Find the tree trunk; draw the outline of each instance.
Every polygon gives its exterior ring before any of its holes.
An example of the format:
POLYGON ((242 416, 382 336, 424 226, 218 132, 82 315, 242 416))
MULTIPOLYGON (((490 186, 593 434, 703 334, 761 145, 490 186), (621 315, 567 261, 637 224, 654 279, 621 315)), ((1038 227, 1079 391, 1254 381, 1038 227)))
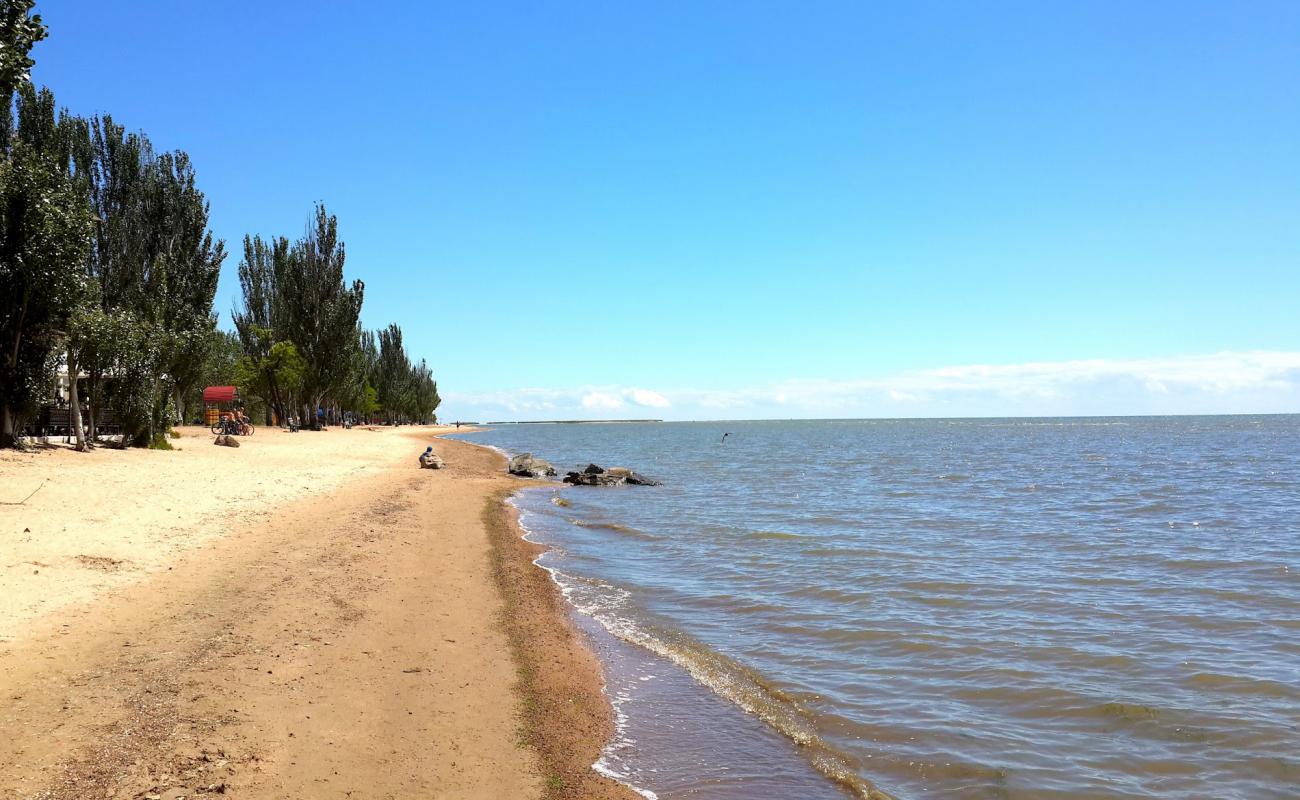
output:
MULTIPOLYGON (((20 349, 23 324, 31 293, 29 288, 25 293, 21 309, 13 329, 12 343, 4 357, 6 362, 5 366, 11 371, 16 370, 20 349)), ((6 403, 0 407, 0 448, 11 448, 18 446, 17 420, 12 408, 6 403)))
POLYGON ((87 437, 92 446, 97 442, 97 431, 99 387, 98 375, 93 370, 88 376, 88 407, 89 415, 87 437))
POLYGON ((4 405, 0 407, 0 448, 11 448, 17 446, 17 441, 14 417, 8 405, 4 405))
POLYGON ((67 352, 67 362, 69 386, 68 394, 70 417, 70 424, 75 434, 77 451, 85 453, 89 449, 82 423, 79 391, 78 384, 79 371, 74 349, 70 345, 67 352))
POLYGON ((268 427, 271 423, 269 414, 272 410, 278 419, 278 425, 287 426, 289 417, 293 407, 292 402, 286 397, 286 392, 282 392, 277 382, 272 375, 268 374, 267 381, 269 392, 268 427))
POLYGON ((183 394, 179 386, 173 386, 173 398, 175 406, 175 425, 184 425, 185 423, 183 394))
POLYGON ((160 385, 160 378, 155 378, 151 381, 150 390, 150 396, 154 401, 155 405, 152 413, 149 414, 145 430, 142 436, 136 438, 135 447, 148 447, 154 438, 157 424, 164 423, 167 417, 165 413, 165 400, 161 400, 160 385))

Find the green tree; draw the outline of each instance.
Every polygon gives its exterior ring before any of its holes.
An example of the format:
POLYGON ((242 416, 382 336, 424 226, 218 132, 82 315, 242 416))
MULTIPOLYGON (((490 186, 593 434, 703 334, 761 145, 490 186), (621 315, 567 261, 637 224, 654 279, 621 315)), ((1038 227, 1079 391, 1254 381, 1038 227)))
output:
POLYGON ((176 421, 183 419, 183 396, 197 381, 216 327, 216 317, 212 310, 221 265, 225 257, 224 242, 215 239, 208 227, 209 205, 196 186, 195 174, 187 154, 179 151, 161 155, 153 166, 147 210, 148 228, 154 237, 152 262, 147 277, 157 323, 163 336, 163 369, 168 392, 176 406, 176 421))
POLYGON ((420 364, 413 369, 412 382, 414 389, 414 416, 422 424, 428 424, 436 421, 436 410, 440 404, 440 398, 437 388, 437 382, 433 379, 432 372, 425 360, 421 359, 420 364))
POLYGON ((246 236, 239 274, 243 299, 231 313, 246 360, 241 375, 283 416, 295 397, 306 425, 316 424, 316 407, 353 412, 367 418, 381 410, 393 422, 431 418, 439 403, 437 387, 426 362, 414 368, 403 346, 401 329, 395 324, 377 332, 362 330, 358 323, 364 290, 362 281, 344 282, 345 248, 338 236, 337 220, 319 203, 303 238, 291 244, 287 239, 246 236), (302 369, 277 373, 269 356, 273 347, 291 342, 302 362, 302 369))
POLYGON ((391 324, 385 329, 381 329, 377 334, 379 349, 375 386, 379 404, 391 423, 397 424, 408 419, 414 406, 414 391, 411 364, 403 344, 402 330, 395 324, 391 324))
POLYGON ((185 410, 185 421, 201 420, 201 408, 203 408, 203 390, 209 386, 238 386, 235 376, 235 370, 239 365, 239 359, 243 359, 243 348, 239 344, 239 337, 227 330, 218 329, 209 334, 207 346, 204 347, 204 355, 196 371, 199 375, 182 398, 182 406, 185 410))
POLYGON ((285 270, 275 276, 275 292, 283 322, 277 336, 294 343, 305 364, 299 400, 302 406, 304 423, 315 426, 316 417, 314 411, 328 397, 336 398, 347 391, 355 369, 354 349, 358 346, 358 323, 365 285, 357 279, 349 286, 344 279, 345 247, 338 237, 337 218, 328 214, 323 204, 318 204, 305 236, 295 244, 285 270))
MULTIPOLYGON (((265 241, 259 236, 245 236, 243 244, 244 256, 238 266, 243 305, 232 310, 232 317, 243 352, 254 366, 265 365, 274 345, 281 340, 286 326, 281 309, 284 305, 278 289, 277 277, 293 269, 290 262, 297 256, 285 237, 265 241)), ((284 375, 258 373, 255 377, 246 374, 246 378, 256 381, 258 394, 267 406, 282 421, 293 413, 293 399, 298 393, 301 370, 291 373, 296 377, 292 384, 283 383, 284 375)))
MULTIPOLYGON (((245 355, 240 359, 235 371, 235 384, 248 395, 270 406, 274 403, 289 403, 285 408, 291 408, 296 395, 287 388, 301 385, 307 365, 292 342, 280 341, 270 346, 265 357, 258 359, 245 355)), ((286 418, 281 415, 281 422, 286 418)))
POLYGON ((32 15, 31 12, 35 5, 35 0, 0 0, 0 91, 8 98, 20 85, 30 82, 30 69, 35 63, 29 54, 34 44, 46 38, 48 29, 43 25, 40 15, 32 15))
MULTIPOLYGON (((5 138, 0 144, 0 446, 14 446, 25 419, 35 412, 38 403, 49 398, 55 366, 67 337, 69 321, 89 296, 90 286, 79 266, 87 253, 91 220, 85 199, 69 172, 66 160, 68 153, 53 111, 53 97, 47 92, 39 93, 24 83, 17 94, 17 130, 11 133, 15 105, 12 91, 0 99, 5 111, 5 138)), ((2 58, 9 64, 31 65, 24 49, 20 58, 15 47, 30 46, 30 27, 12 24, 13 4, 3 4, 0 8, 2 58), (12 41, 17 29, 19 42, 12 41)))
POLYGON ((198 410, 202 408, 202 390, 209 386, 239 385, 236 379, 236 370, 244 354, 238 336, 230 331, 214 330, 211 335, 205 354, 198 371, 198 377, 194 384, 187 390, 183 399, 186 421, 199 417, 198 410))
POLYGON ((133 368, 125 369, 121 363, 84 359, 90 398, 92 440, 99 409, 105 404, 113 410, 124 432, 123 443, 144 445, 183 414, 183 397, 195 384, 217 321, 211 310, 225 247, 208 229, 208 204, 196 185, 195 172, 187 155, 180 151, 156 155, 145 135, 129 133, 109 116, 101 116, 91 120, 75 150, 87 165, 88 191, 95 218, 94 246, 86 262, 86 272, 96 283, 100 309, 115 325, 91 327, 81 338, 90 352, 118 356, 122 353, 106 343, 89 340, 98 332, 129 333, 141 349, 131 357, 133 368), (145 404, 151 408, 148 414, 140 413, 145 404))
POLYGON ((374 332, 362 329, 358 331, 357 363, 355 368, 357 381, 361 384, 362 392, 356 404, 356 410, 368 421, 372 421, 375 414, 382 409, 378 396, 376 385, 378 381, 379 353, 377 338, 374 332))
POLYGON ((120 446, 145 446, 153 439, 156 432, 161 433, 159 401, 164 402, 163 415, 170 416, 169 394, 160 392, 161 373, 166 359, 164 336, 158 327, 130 309, 97 310, 90 315, 94 322, 85 330, 86 343, 84 350, 88 357, 112 378, 104 384, 104 398, 123 431, 120 446))
POLYGON ((84 367, 90 406, 90 442, 95 438, 97 408, 110 405, 125 430, 124 442, 144 445, 182 413, 186 395, 194 389, 216 340, 212 305, 225 246, 208 229, 209 210, 188 157, 182 150, 156 156, 143 134, 128 133, 108 115, 87 120, 57 111, 52 93, 30 86, 30 48, 47 34, 31 0, 0 0, 0 444, 13 444, 25 418, 50 394, 56 362, 65 361, 70 378, 72 425, 83 448, 78 376, 84 367))

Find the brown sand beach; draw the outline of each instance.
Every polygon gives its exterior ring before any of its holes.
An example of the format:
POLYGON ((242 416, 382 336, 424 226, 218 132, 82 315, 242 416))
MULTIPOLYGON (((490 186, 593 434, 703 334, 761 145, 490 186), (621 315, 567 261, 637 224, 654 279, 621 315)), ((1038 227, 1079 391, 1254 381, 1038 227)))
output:
POLYGON ((505 474, 503 458, 486 448, 430 437, 447 429, 405 428, 292 434, 261 430, 238 449, 213 447, 207 431, 186 430, 175 452, 98 450, 84 455, 58 446, 0 456, 0 798, 157 798, 235 797, 448 798, 634 797, 630 791, 590 771, 611 728, 598 665, 571 624, 562 600, 502 501, 524 483, 505 474), (445 471, 419 471, 415 457, 427 442, 447 461, 445 471))

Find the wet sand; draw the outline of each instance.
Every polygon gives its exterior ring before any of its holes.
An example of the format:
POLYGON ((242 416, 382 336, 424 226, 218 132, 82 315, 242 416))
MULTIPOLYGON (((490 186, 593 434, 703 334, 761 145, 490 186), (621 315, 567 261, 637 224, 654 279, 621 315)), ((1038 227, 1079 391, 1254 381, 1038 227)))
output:
POLYGON ((0 455, 0 502, 13 503, 42 487, 22 505, 0 505, 0 760, 0 798, 354 797, 630 797, 629 791, 590 771, 611 726, 598 666, 571 625, 558 592, 532 558, 500 501, 524 482, 505 476, 499 454, 461 442, 433 439, 429 428, 290 434, 263 430, 237 450, 213 447, 207 434, 190 430, 173 453, 100 450, 88 455, 58 449, 0 455), (449 463, 445 471, 420 471, 414 457, 427 442, 449 463))

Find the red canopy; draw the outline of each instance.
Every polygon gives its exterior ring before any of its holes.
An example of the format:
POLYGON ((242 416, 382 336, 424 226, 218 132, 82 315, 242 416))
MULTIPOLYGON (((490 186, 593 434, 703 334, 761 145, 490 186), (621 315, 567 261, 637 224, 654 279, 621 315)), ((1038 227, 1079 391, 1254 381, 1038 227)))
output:
POLYGON ((233 386, 212 386, 204 389, 203 396, 204 403, 227 403, 234 402, 237 398, 238 394, 237 387, 233 386))

